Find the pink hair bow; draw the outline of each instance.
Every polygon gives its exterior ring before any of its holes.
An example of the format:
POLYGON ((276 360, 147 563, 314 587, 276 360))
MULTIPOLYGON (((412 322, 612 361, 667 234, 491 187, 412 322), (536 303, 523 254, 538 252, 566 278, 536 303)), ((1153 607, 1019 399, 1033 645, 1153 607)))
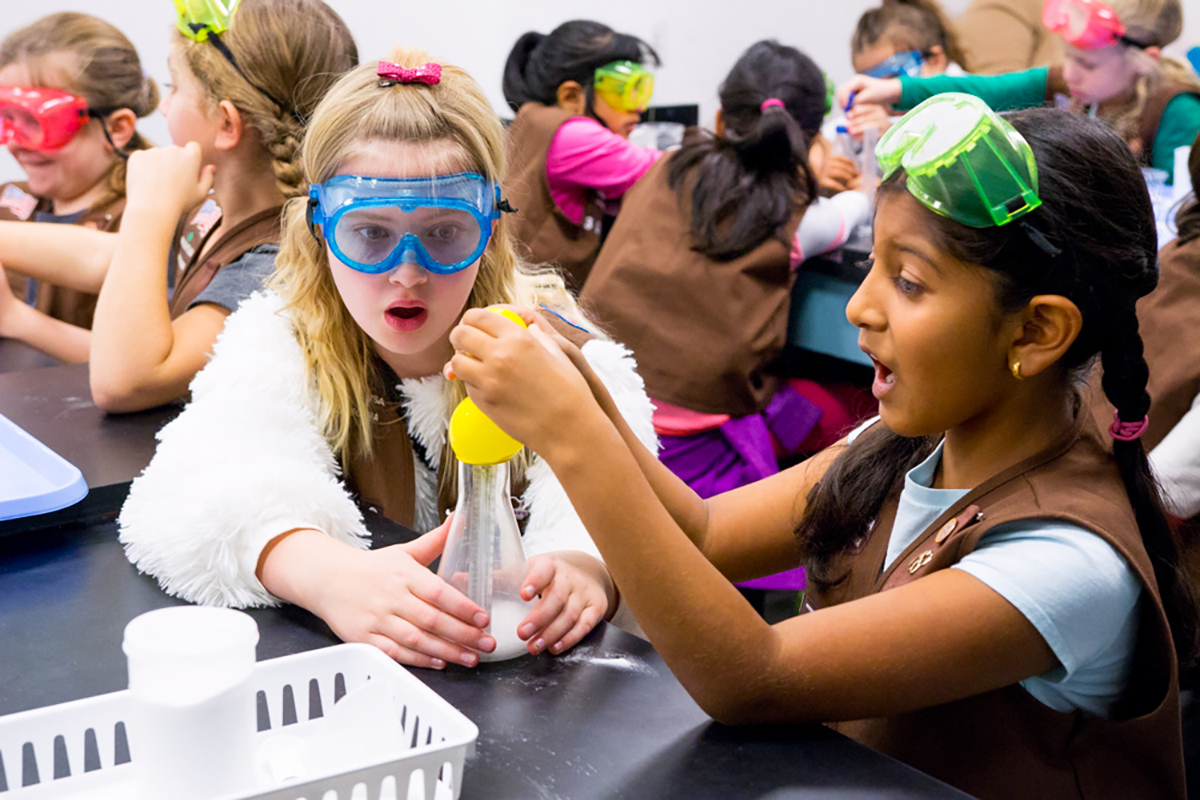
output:
POLYGON ((406 68, 381 59, 377 65, 377 75, 381 78, 403 84, 422 83, 432 86, 440 83, 442 68, 440 64, 430 62, 415 68, 406 68))

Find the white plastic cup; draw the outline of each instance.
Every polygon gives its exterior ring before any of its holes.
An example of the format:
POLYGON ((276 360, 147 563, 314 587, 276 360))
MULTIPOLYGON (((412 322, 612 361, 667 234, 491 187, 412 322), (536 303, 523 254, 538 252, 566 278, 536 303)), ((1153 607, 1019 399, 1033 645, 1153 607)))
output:
POLYGON ((125 628, 123 647, 128 662, 131 714, 127 729, 140 799, 201 800, 254 788, 256 778, 254 740, 257 725, 256 704, 250 677, 254 669, 258 630, 254 619, 241 611, 198 606, 183 606, 154 610, 135 618, 125 628))

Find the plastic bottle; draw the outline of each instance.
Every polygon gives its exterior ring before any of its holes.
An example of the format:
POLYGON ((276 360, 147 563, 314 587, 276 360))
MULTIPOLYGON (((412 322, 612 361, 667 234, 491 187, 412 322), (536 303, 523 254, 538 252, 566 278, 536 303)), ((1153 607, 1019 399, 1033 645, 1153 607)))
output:
MULTIPOLYGON (((522 444, 506 434, 467 397, 455 410, 450 421, 450 445, 458 459, 458 498, 446 545, 437 574, 465 594, 492 617, 487 631, 497 640, 493 653, 479 653, 481 661, 501 661, 527 654, 526 644, 517 636, 516 629, 534 604, 520 598, 520 588, 527 572, 527 564, 511 500, 508 462, 522 450, 522 444)), ((496 311, 522 325, 521 319, 509 311, 496 311)))

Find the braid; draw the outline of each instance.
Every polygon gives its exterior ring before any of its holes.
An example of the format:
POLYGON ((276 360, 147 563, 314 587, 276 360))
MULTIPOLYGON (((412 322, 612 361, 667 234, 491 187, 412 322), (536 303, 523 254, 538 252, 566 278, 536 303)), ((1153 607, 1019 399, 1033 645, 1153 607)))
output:
POLYGON ((1135 308, 1136 296, 1125 295, 1117 298, 1115 302, 1105 304, 1108 323, 1104 326, 1105 336, 1101 351, 1101 361, 1103 369, 1102 384, 1105 395, 1117 410, 1121 420, 1127 422, 1137 422, 1143 419, 1150 407, 1150 397, 1146 390, 1149 375, 1149 371, 1143 355, 1143 344, 1138 331, 1138 321, 1135 308))
MULTIPOLYGON (((1113 454, 1129 496, 1168 616, 1181 668, 1186 668, 1196 662, 1198 641, 1197 600, 1196 590, 1180 566, 1181 556, 1179 539, 1166 514, 1159 485, 1153 475, 1141 439, 1127 441, 1113 439, 1113 454)), ((1113 287, 1113 296, 1108 304, 1101 355, 1103 369, 1102 384, 1105 395, 1117 410, 1117 417, 1124 422, 1138 422, 1144 418, 1150 408, 1150 397, 1146 390, 1149 371, 1143 356, 1143 344, 1139 334, 1135 304, 1138 297, 1146 293, 1144 286, 1119 286, 1113 287)))
POLYGON ((300 156, 300 151, 304 130, 300 122, 290 110, 280 109, 277 119, 276 135, 265 139, 265 143, 272 159, 272 166, 279 191, 288 199, 301 195, 304 176, 300 156))

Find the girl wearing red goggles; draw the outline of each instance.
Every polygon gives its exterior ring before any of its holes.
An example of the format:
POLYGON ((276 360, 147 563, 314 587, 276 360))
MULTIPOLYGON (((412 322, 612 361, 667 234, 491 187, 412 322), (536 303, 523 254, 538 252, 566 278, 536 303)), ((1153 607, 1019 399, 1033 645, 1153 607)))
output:
POLYGON ((843 101, 854 92, 856 105, 873 103, 908 110, 934 94, 950 91, 973 93, 995 108, 1014 109, 1042 105, 1048 101, 1103 120, 1122 136, 1145 165, 1173 174, 1175 149, 1190 146, 1200 128, 1200 80, 1185 64, 1161 52, 1182 34, 1182 0, 1044 0, 1043 25, 1064 39, 1066 58, 1062 65, 993 76, 874 79, 859 75, 838 90, 843 101))
POLYGON ((118 227, 124 209, 125 155, 148 145, 136 130, 136 120, 156 110, 158 92, 152 79, 145 77, 135 48, 123 34, 107 22, 84 14, 64 13, 51 15, 13 32, 0 43, 0 140, 25 174, 25 181, 0 185, 0 261, 10 272, 0 276, 0 336, 20 339, 59 358, 72 361, 87 360, 87 339, 101 274, 92 268, 92 258, 107 258, 109 233, 118 227), (34 221, 58 225, 30 225, 34 221))

